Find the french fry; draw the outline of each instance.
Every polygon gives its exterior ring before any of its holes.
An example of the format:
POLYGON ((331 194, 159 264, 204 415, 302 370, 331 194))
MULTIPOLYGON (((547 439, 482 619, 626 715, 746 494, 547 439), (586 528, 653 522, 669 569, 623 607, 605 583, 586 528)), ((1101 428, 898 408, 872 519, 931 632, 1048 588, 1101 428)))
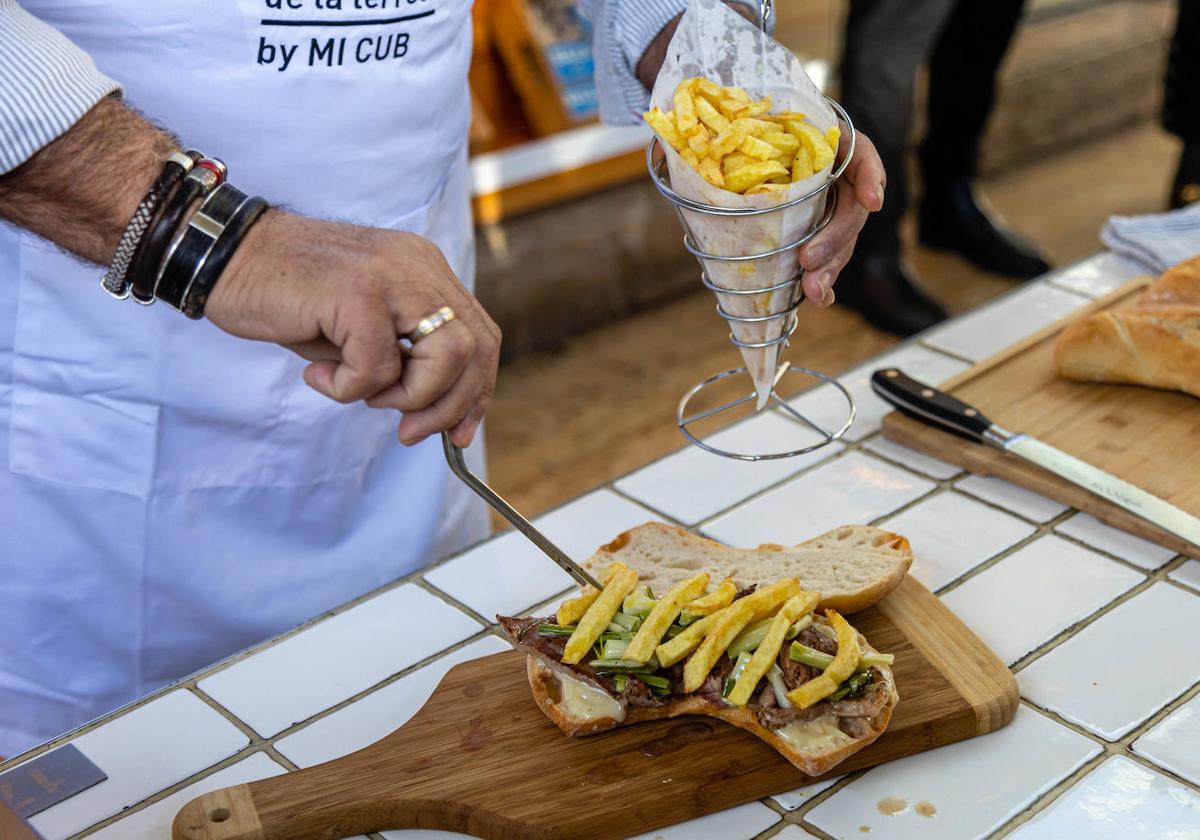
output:
POLYGON ((801 112, 791 111, 784 111, 766 115, 763 117, 783 125, 789 120, 796 120, 803 121, 807 120, 807 115, 801 112))
POLYGON ((665 113, 656 107, 644 113, 643 118, 660 137, 678 151, 683 149, 686 142, 683 136, 679 132, 675 124, 672 114, 665 113))
POLYGON ((719 658, 737 635, 752 621, 770 614, 791 597, 800 592, 799 579, 788 578, 764 588, 736 601, 717 615, 721 616, 705 636, 704 640, 688 660, 684 669, 683 688, 685 692, 693 692, 699 689, 719 658))
POLYGON ((791 156, 795 154, 801 144, 800 140, 789 132, 777 131, 775 132, 765 133, 759 138, 764 142, 769 144, 777 149, 784 155, 791 156))
POLYGON ((716 104, 720 113, 730 119, 734 119, 742 115, 747 107, 747 103, 731 98, 726 97, 716 104))
POLYGON ((740 117, 732 122, 750 136, 760 137, 764 134, 774 132, 778 130, 778 126, 771 122, 765 120, 749 117, 740 117))
POLYGON ((767 161, 780 156, 780 151, 773 146, 755 137, 746 137, 737 147, 739 151, 752 157, 762 161, 767 161))
MULTIPOLYGON (((723 99, 726 95, 726 89, 712 81, 701 77, 697 77, 690 80, 693 84, 693 92, 703 97, 708 101, 710 105, 715 105, 723 99)), ((699 113, 699 104, 697 101, 697 110, 699 113)))
POLYGON ((720 133, 730 126, 730 120, 722 114, 704 97, 696 97, 694 103, 697 116, 700 121, 715 133, 720 133))
POLYGON ((832 663, 818 676, 802 684, 788 693, 787 698, 797 709, 806 709, 836 691, 839 685, 857 669, 861 656, 856 631, 841 615, 832 610, 826 610, 826 618, 837 633, 838 645, 837 653, 832 663))
POLYGON ((814 610, 820 599, 820 593, 803 591, 788 600, 773 618, 766 635, 741 673, 726 700, 731 704, 737 706, 746 706, 758 683, 774 663, 784 643, 788 630, 798 619, 814 610))
POLYGON ((669 667, 693 652, 702 642, 706 634, 715 624, 724 611, 722 609, 700 619, 690 625, 682 632, 673 638, 659 645, 654 652, 662 667, 669 667))
MULTIPOLYGON (((575 624, 586 612, 591 605, 602 592, 587 584, 582 590, 578 597, 563 602, 559 607, 556 614, 556 621, 561 626, 569 626, 575 624)), ((615 574, 626 569, 625 563, 618 561, 609 565, 599 576, 599 582, 606 585, 615 574)))
POLYGON ((710 183, 719 188, 725 188, 725 179, 718 159, 711 156, 707 156, 700 160, 698 168, 699 173, 710 183))
POLYGON ((769 113, 771 106, 771 99, 768 95, 760 100, 749 102, 743 112, 747 116, 754 117, 769 113))
POLYGON ((832 126, 825 131, 825 138, 830 147, 836 152, 839 146, 841 133, 839 126, 832 126))
POLYGON ((638 577, 635 571, 624 569, 615 574, 578 622, 576 628, 567 641, 561 661, 566 664, 578 664, 608 626, 624 599, 636 586, 638 577))
POLYGON ((712 592, 698 597, 686 604, 686 610, 690 613, 696 615, 710 615, 718 610, 723 609, 731 603, 737 591, 737 587, 732 578, 727 577, 712 592))
POLYGON ((681 158, 692 167, 698 169, 700 162, 700 158, 689 148, 684 148, 679 153, 681 158))
POLYGON ((680 582, 661 598, 645 619, 627 648, 622 658, 644 663, 649 661, 660 641, 685 604, 704 592, 709 580, 709 574, 705 572, 685 581, 680 582))
POLYGON ((748 195, 754 195, 775 192, 785 190, 789 188, 789 184, 785 183, 777 183, 767 182, 750 188, 743 194, 748 195))
POLYGON ((826 136, 816 128, 808 123, 793 120, 786 123, 789 132, 795 135, 802 145, 806 147, 812 155, 812 165, 814 172, 820 171, 834 160, 834 151, 826 140, 826 136))
POLYGON ((746 104, 751 103, 751 98, 744 88, 732 86, 723 87, 724 95, 728 98, 746 104))
POLYGON ((742 167, 725 175, 726 189, 738 193, 743 193, 750 188, 761 184, 778 175, 789 175, 788 170, 777 161, 771 160, 742 167))
POLYGON ((792 181, 798 181, 811 176, 814 172, 812 164, 812 155, 807 147, 801 146, 797 151, 792 166, 792 181))
POLYGON ((687 85, 681 84, 676 90, 673 96, 675 121, 678 129, 682 135, 688 136, 697 125, 698 121, 695 110, 694 101, 691 91, 687 85))
POLYGON ((713 139, 710 148, 710 153, 721 158, 730 155, 749 135, 745 127, 731 123, 713 139))
POLYGON ((722 172, 727 175, 732 171, 757 162, 756 160, 739 152, 733 152, 722 157, 722 172))
POLYGON ((698 124, 688 137, 687 144, 691 151, 699 158, 705 157, 709 151, 709 134, 706 127, 698 124))

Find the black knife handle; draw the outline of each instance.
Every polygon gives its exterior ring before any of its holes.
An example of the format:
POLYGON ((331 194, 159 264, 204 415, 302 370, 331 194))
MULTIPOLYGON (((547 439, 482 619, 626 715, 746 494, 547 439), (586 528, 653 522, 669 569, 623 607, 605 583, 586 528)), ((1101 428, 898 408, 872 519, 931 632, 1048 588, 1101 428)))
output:
POLYGON ((872 389, 883 399, 905 413, 915 418, 977 441, 983 441, 985 432, 992 425, 991 421, 976 409, 952 396, 911 378, 895 367, 876 370, 872 376, 872 389))

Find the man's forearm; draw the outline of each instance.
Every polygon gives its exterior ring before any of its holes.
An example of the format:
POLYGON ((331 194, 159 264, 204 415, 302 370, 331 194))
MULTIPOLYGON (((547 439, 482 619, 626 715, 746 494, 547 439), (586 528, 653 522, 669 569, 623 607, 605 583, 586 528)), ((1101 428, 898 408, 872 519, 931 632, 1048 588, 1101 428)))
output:
POLYGON ((74 126, 19 167, 0 178, 0 218, 31 231, 92 262, 105 265, 111 259, 123 231, 171 152, 177 148, 176 141, 115 97, 105 98, 85 114, 74 126))

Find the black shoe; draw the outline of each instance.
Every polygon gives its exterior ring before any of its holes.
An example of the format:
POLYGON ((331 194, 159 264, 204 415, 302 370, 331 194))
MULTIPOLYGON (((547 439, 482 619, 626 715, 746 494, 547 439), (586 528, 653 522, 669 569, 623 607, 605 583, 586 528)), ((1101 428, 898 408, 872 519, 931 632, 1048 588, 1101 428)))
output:
POLYGON ((881 330, 900 336, 909 336, 922 331, 948 318, 942 306, 911 280, 902 269, 898 257, 890 255, 886 256, 855 254, 840 274, 835 287, 836 300, 860 313, 869 323, 881 330))
POLYGON ((990 219, 978 205, 973 197, 969 180, 957 178, 927 192, 922 199, 919 211, 919 241, 924 246, 958 253, 983 270, 1016 278, 1029 279, 1047 272, 1050 267, 1032 245, 990 219))
POLYGON ((1200 141, 1186 141, 1183 147, 1177 171, 1173 183, 1169 202, 1171 209, 1176 209, 1200 200, 1200 141))

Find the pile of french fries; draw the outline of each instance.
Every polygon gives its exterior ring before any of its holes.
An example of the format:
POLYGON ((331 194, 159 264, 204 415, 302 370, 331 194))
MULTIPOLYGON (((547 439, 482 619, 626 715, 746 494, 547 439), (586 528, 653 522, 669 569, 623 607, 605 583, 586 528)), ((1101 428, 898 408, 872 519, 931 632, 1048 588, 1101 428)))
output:
MULTIPOLYGON (((617 561, 601 574, 602 591, 591 587, 559 607, 556 618, 560 629, 572 628, 561 660, 568 664, 579 663, 594 650, 602 636, 623 625, 614 622, 622 608, 641 612, 642 617, 617 662, 594 660, 589 664, 636 670, 667 668, 684 659, 682 692, 698 691, 720 658, 735 646, 739 651, 739 668, 731 674, 732 684, 726 686, 725 701, 733 706, 746 706, 759 683, 771 671, 784 644, 811 621, 820 597, 819 593, 802 590, 798 578, 788 578, 735 600, 736 586, 728 577, 709 593, 709 573, 702 573, 679 583, 655 601, 646 587, 638 588, 638 574, 617 561), (753 644, 743 642, 752 624, 757 632, 753 644)), ((856 631, 837 613, 827 609, 826 619, 837 635, 838 651, 819 676, 787 692, 785 701, 803 710, 834 693, 859 668, 862 656, 856 631)))
POLYGON ((792 183, 807 178, 832 164, 841 135, 836 125, 823 133, 809 122, 803 113, 791 111, 771 114, 771 97, 753 100, 743 88, 722 86, 703 78, 688 78, 679 83, 673 98, 674 110, 665 112, 653 107, 643 117, 663 141, 669 144, 712 185, 739 194, 751 195, 784 190, 792 183))

